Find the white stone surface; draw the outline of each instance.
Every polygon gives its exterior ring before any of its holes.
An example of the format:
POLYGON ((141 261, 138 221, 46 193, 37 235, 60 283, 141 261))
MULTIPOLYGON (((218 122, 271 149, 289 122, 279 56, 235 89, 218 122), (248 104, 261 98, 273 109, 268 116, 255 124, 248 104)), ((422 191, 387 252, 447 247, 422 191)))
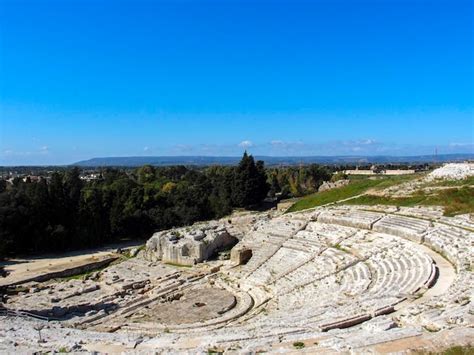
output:
POLYGON ((238 242, 238 239, 230 234, 225 225, 218 223, 208 223, 195 225, 191 227, 179 228, 155 233, 146 243, 145 258, 154 261, 162 261, 166 263, 170 263, 190 266, 208 259, 215 255, 216 252, 230 248, 238 242))
POLYGON ((428 175, 428 179, 432 180, 437 179, 461 180, 474 175, 474 163, 449 163, 440 168, 436 169, 428 175))
MULTIPOLYGON (((62 347, 70 351, 130 352, 134 351, 171 353, 184 352, 201 353, 212 349, 242 352, 288 352, 294 350, 293 341, 304 341, 310 352, 364 351, 373 353, 377 347, 408 338, 433 341, 433 331, 444 335, 442 344, 463 343, 473 333, 469 331, 474 323, 474 278, 472 270, 474 259, 474 234, 468 227, 469 217, 450 218, 441 216, 438 209, 411 208, 365 211, 363 206, 337 206, 272 218, 261 216, 238 242, 253 251, 247 264, 237 266, 228 262, 199 264, 190 268, 175 268, 138 257, 108 268, 100 273, 98 279, 74 280, 10 298, 8 308, 20 310, 44 309, 60 306, 57 312, 67 307, 79 307, 85 302, 103 317, 91 322, 98 314, 76 315, 73 322, 49 322, 43 333, 45 342, 38 342, 38 326, 45 323, 21 317, 3 316, 0 322, 0 352, 10 352, 58 350, 62 347), (230 292, 236 297, 236 305, 215 318, 201 322, 174 326, 148 321, 132 321, 130 317, 137 309, 144 315, 149 304, 178 301, 182 292, 217 286, 230 292), (445 262, 453 276, 443 288, 443 292, 429 294, 443 268, 437 269, 435 253, 439 258, 446 257, 456 268, 445 262), (98 305, 114 303, 115 307, 101 309, 98 305), (85 330, 71 328, 73 324, 80 324, 85 330), (98 332, 112 329, 113 333, 98 332)), ((196 242, 207 239, 207 231, 220 231, 211 222, 208 227, 199 225, 206 236, 196 242)), ((189 230, 173 246, 197 236, 196 232, 189 230)), ((175 235, 165 232, 166 237, 175 235)))

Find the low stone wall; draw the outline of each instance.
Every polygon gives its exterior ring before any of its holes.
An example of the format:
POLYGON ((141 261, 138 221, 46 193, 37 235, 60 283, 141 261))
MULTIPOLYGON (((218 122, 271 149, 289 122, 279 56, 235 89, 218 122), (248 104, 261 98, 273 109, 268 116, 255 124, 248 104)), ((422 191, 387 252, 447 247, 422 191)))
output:
POLYGON ((333 329, 342 329, 354 326, 355 325, 362 323, 372 318, 372 316, 367 314, 366 315, 362 315, 347 319, 342 320, 327 324, 321 326, 321 331, 326 332, 333 329))
POLYGON ((351 175, 399 175, 407 175, 414 174, 416 171, 412 169, 403 170, 397 169, 399 170, 386 170, 382 171, 379 173, 377 173, 372 170, 359 170, 355 169, 357 170, 346 170, 345 169, 344 174, 351 175))

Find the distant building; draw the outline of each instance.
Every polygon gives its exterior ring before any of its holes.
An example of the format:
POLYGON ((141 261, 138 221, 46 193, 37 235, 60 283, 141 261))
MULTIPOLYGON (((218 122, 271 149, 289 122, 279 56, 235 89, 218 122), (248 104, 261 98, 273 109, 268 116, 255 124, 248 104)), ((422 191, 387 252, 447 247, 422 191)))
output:
POLYGON ((31 175, 27 175, 22 178, 22 181, 25 182, 29 181, 32 182, 39 182, 43 180, 45 178, 41 176, 31 175))
POLYGON ((385 169, 379 166, 374 165, 369 169, 363 170, 359 170, 357 166, 355 170, 346 170, 342 173, 349 175, 408 175, 413 174, 417 171, 413 169, 392 169, 394 170, 385 169))
POLYGON ((102 177, 101 174, 97 173, 92 173, 90 174, 82 175, 81 174, 80 179, 86 181, 91 181, 100 179, 102 177))

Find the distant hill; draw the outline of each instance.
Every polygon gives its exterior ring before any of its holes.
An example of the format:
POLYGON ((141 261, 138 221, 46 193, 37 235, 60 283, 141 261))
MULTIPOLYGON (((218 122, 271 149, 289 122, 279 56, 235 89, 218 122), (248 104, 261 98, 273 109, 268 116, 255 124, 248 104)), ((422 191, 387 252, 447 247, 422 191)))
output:
MULTIPOLYGON (((438 155, 436 158, 432 155, 406 156, 323 156, 289 157, 255 156, 256 160, 263 160, 268 166, 281 165, 293 165, 317 163, 320 164, 338 164, 361 163, 421 163, 438 162, 461 161, 469 159, 474 159, 474 154, 447 154, 445 155, 438 155)), ((242 157, 196 156, 138 156, 134 157, 108 157, 94 158, 77 162, 70 165, 84 167, 133 167, 142 166, 147 164, 156 166, 187 165, 203 166, 208 165, 232 165, 237 164, 242 157)))

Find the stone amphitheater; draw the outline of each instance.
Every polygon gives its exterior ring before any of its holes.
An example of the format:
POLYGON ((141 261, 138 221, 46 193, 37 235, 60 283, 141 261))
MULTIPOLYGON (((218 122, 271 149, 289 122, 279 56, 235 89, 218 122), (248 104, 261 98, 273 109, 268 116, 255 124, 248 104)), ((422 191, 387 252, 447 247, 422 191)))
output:
POLYGON ((445 217, 440 207, 347 206, 334 205, 288 214, 266 213, 250 214, 155 234, 137 256, 108 267, 81 280, 35 283, 26 291, 7 298, 0 325, 0 352, 65 351, 192 353, 220 352, 237 353, 259 352, 366 353, 409 352, 413 349, 438 350, 456 344, 465 345, 474 343, 474 219, 472 215, 445 217), (173 260, 185 261, 186 267, 174 265, 173 260), (208 251, 214 244, 216 253, 208 251))

